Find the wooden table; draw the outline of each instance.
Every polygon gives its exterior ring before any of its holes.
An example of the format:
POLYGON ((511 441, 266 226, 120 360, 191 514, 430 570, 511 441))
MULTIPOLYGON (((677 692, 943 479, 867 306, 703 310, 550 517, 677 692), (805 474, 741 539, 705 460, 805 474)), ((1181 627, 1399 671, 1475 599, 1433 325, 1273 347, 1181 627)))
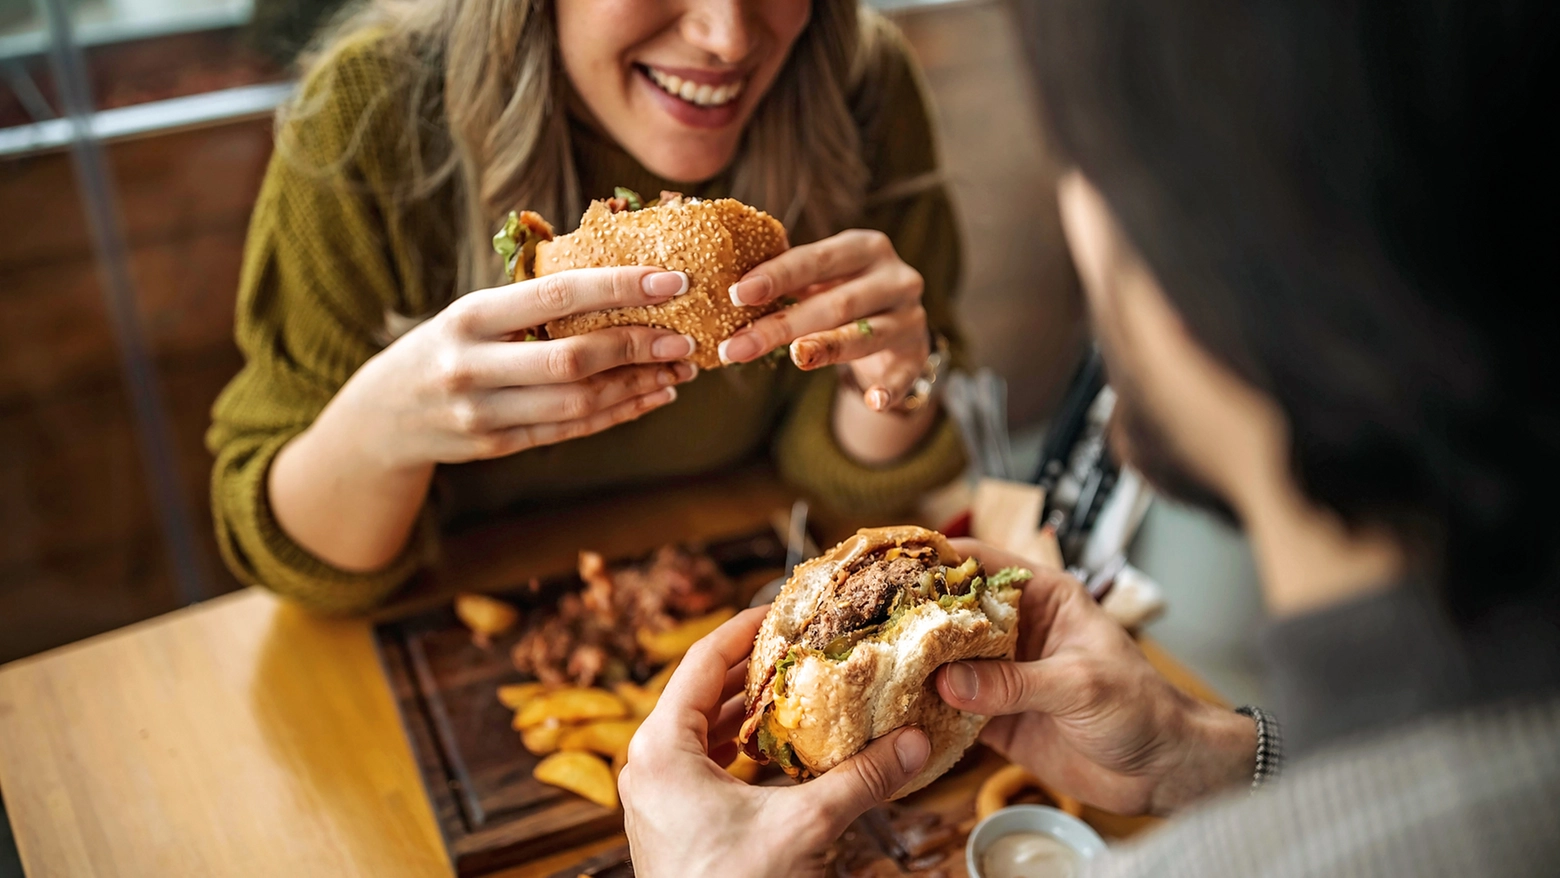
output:
MULTIPOLYGON (((447 876, 452 873, 373 647, 370 620, 312 618, 259 589, 248 589, 0 668, 0 780, 26 872, 31 878, 132 875, 273 876, 447 876)), ((444 566, 386 613, 405 612, 446 600, 453 588, 497 588, 571 566, 580 546, 599 549, 610 556, 639 553, 670 539, 696 539, 756 529, 791 496, 763 472, 747 472, 711 481, 622 496, 595 504, 512 520, 449 541, 444 566)), ((621 841, 621 836, 500 873, 505 878, 543 876, 621 841)), ((1215 697, 1193 677, 1155 650, 1156 664, 1205 697, 1215 697)))

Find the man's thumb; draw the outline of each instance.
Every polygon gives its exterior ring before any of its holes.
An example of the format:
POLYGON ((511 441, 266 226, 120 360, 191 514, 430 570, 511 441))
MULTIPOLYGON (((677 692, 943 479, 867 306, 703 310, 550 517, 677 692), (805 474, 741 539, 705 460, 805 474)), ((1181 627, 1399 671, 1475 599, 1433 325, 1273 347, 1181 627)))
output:
POLYGON ((839 823, 831 829, 836 833, 841 832, 859 815, 888 799, 914 777, 926 763, 930 752, 930 742, 924 732, 916 728, 904 728, 880 737, 852 757, 801 788, 823 812, 839 823))
POLYGON ((1048 680, 1050 667, 1043 662, 1020 663, 1007 661, 965 661, 952 663, 938 670, 936 682, 937 690, 946 703, 966 712, 989 716, 999 716, 1031 711, 1052 712, 1057 688, 1048 680))

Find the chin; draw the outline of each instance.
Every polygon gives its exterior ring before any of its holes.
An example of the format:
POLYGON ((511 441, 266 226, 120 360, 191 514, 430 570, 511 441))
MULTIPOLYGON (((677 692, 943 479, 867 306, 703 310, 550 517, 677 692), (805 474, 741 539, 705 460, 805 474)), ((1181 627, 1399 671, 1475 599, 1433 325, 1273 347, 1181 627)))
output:
POLYGON ((699 183, 716 176, 726 169, 735 156, 736 144, 712 144, 697 141, 691 142, 677 138, 660 138, 651 146, 630 145, 627 150, 651 173, 674 182, 688 184, 699 183))

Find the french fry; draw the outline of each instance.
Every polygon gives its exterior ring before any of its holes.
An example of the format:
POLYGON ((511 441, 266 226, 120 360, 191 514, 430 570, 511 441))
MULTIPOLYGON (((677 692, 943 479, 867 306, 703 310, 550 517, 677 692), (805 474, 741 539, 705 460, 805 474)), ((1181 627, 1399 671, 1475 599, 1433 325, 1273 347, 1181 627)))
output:
POLYGON ((519 610, 504 602, 481 594, 463 593, 457 595, 454 602, 454 608, 458 617, 473 633, 473 639, 480 645, 486 647, 491 636, 504 633, 514 626, 519 618, 519 610))
POLYGON ((538 781, 573 792, 606 808, 613 809, 619 807, 615 778, 607 763, 595 754, 577 750, 562 750, 548 756, 536 765, 533 775, 538 781))
POLYGON ((668 663, 654 674, 644 685, 645 689, 658 695, 663 692, 670 679, 680 662, 680 658, 668 663))
POLYGON ((1010 764, 994 772, 981 785, 976 796, 976 817, 981 820, 1007 805, 1012 798, 1025 789, 1035 789, 1054 802, 1057 808, 1075 817, 1081 816, 1082 804, 1070 796, 1051 790, 1020 765, 1010 764))
POLYGON ((565 730, 557 743, 560 750, 585 750, 609 757, 626 752, 629 743, 639 725, 639 720, 604 720, 571 727, 565 730))
POLYGON ((632 717, 636 719, 644 719, 654 709, 659 697, 658 693, 630 682, 621 682, 614 687, 614 691, 628 706, 632 717))
POLYGON ((729 774, 746 783, 751 784, 755 782, 758 777, 761 768, 761 764, 748 757, 745 753, 739 752, 736 758, 726 769, 729 774))
POLYGON ((523 731, 542 724, 551 718, 566 723, 605 719, 619 719, 628 715, 628 707, 621 698, 606 690, 593 688, 568 687, 554 690, 530 700, 521 707, 514 718, 513 725, 517 730, 523 731))
POLYGON ((521 738, 523 746, 531 753, 538 756, 544 756, 558 750, 561 737, 566 731, 568 727, 556 720, 552 720, 521 731, 521 738))
POLYGON ((548 691, 548 685, 538 682, 503 685, 498 688, 497 695, 499 702, 512 710, 518 710, 528 702, 548 691))
POLYGON ((636 640, 650 661, 671 661, 684 655, 692 645, 735 615, 735 608, 723 607, 703 616, 692 619, 664 631, 641 629, 636 633, 636 640))

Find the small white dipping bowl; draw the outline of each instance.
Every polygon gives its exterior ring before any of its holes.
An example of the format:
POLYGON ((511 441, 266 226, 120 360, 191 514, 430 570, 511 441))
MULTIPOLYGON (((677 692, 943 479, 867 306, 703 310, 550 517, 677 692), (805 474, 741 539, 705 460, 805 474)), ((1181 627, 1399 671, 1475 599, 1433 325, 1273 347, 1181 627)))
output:
POLYGON ((970 878, 981 878, 980 863, 987 847, 998 838, 1018 832, 1039 832, 1052 836, 1075 851, 1084 860, 1091 859, 1107 850, 1105 842, 1090 826, 1081 820, 1053 807, 1037 805, 1016 805, 1000 809, 978 823, 969 836, 966 847, 966 862, 970 878))

